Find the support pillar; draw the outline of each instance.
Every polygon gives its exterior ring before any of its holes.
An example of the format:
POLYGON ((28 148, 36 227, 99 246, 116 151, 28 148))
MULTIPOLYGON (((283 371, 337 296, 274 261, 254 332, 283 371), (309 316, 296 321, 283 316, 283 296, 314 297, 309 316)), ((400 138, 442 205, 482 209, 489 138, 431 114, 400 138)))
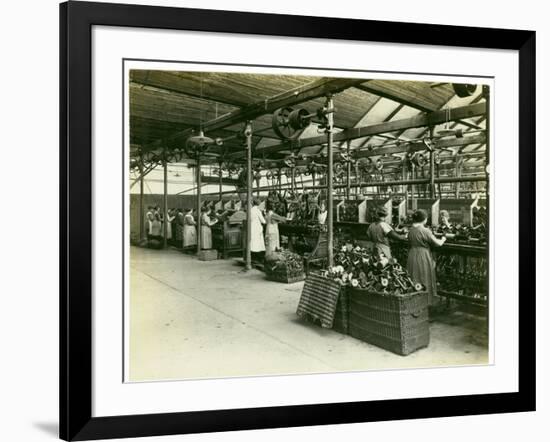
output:
POLYGON ((197 193, 196 197, 197 217, 197 253, 200 253, 202 245, 201 222, 202 222, 201 217, 202 219, 201 212, 201 162, 200 155, 197 155, 196 160, 196 185, 197 193))
POLYGON ((252 126, 250 120, 246 125, 245 132, 247 148, 247 207, 246 230, 246 256, 245 269, 250 271, 252 267, 251 262, 251 221, 252 198, 252 126))
POLYGON ((349 139, 347 142, 347 154, 348 158, 347 167, 347 180, 346 197, 349 201, 351 194, 351 146, 351 142, 349 139))
POLYGON ((327 249, 328 265, 332 266, 334 261, 333 258, 333 124, 334 120, 332 111, 333 105, 332 95, 327 95, 326 108, 329 112, 327 114, 327 125, 326 129, 327 137, 327 157, 328 161, 327 168, 327 249))
POLYGON ((143 162, 143 157, 144 156, 140 155, 139 162, 139 172, 140 176, 139 181, 140 185, 139 204, 139 215, 140 219, 139 224, 139 235, 140 241, 145 239, 144 229, 145 231, 145 222, 143 213, 144 213, 143 207, 144 185, 143 162))
POLYGON ((167 206, 168 202, 167 194, 168 190, 167 165, 166 154, 166 150, 164 147, 163 154, 163 247, 166 248, 167 246, 167 232, 168 214, 168 210, 167 206))

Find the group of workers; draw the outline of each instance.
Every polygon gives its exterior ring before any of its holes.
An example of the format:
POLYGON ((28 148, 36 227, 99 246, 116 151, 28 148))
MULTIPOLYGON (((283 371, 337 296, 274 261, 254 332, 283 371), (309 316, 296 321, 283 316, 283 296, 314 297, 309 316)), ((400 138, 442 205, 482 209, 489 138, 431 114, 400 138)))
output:
MULTIPOLYGON (((369 225, 367 232, 368 245, 375 251, 384 255, 388 258, 392 258, 390 240, 401 241, 409 241, 409 250, 407 262, 407 270, 414 281, 423 284, 428 294, 429 305, 435 305, 437 292, 436 263, 431 253, 432 248, 443 246, 446 240, 445 235, 440 239, 436 238, 432 231, 426 227, 427 213, 423 210, 416 210, 411 217, 413 223, 406 235, 396 232, 392 226, 385 221, 388 214, 385 208, 379 208, 376 213, 378 219, 369 225)), ((447 211, 441 211, 440 216, 442 223, 448 225, 449 221, 449 215, 447 211)))
MULTIPOLYGON (((182 209, 171 208, 167 211, 166 234, 167 243, 185 251, 195 248, 197 244, 197 222, 195 218, 194 210, 190 208, 182 209)), ((151 248, 161 248, 163 244, 164 234, 164 214, 157 205, 157 207, 149 206, 146 215, 146 226, 148 245, 151 248)), ((200 223, 202 238, 202 249, 208 249, 212 248, 212 236, 210 227, 217 223, 217 219, 212 215, 210 208, 204 207, 201 210, 200 223)))
MULTIPOLYGON (((260 208, 260 202, 255 198, 252 203, 251 216, 251 238, 250 249, 253 260, 261 260, 264 254, 268 255, 280 249, 280 238, 278 224, 291 221, 293 216, 293 212, 289 212, 286 217, 277 214, 271 201, 266 201, 265 210, 265 217, 260 208), (265 226, 265 239, 264 236, 264 224, 265 226)), ((317 220, 320 225, 324 225, 326 222, 327 214, 326 205, 323 200, 319 205, 317 220)))
MULTIPOLYGON (((392 257, 390 240, 399 241, 408 241, 409 247, 407 269, 413 280, 424 285, 428 293, 430 306, 434 303, 437 287, 435 261, 431 252, 432 248, 441 246, 446 240, 445 235, 440 239, 436 238, 432 231, 426 227, 427 215, 424 210, 417 210, 412 215, 412 225, 406 235, 395 230, 386 220, 388 214, 385 208, 380 207, 376 213, 378 219, 369 225, 367 232, 367 246, 389 258, 392 257)), ((265 254, 273 253, 280 248, 280 240, 278 224, 290 221, 292 215, 282 216, 276 213, 271 202, 266 200, 265 213, 260 208, 260 202, 255 198, 252 202, 251 217, 251 234, 250 249, 253 260, 261 260, 265 254)), ((194 250, 197 245, 197 223, 193 209, 170 209, 167 213, 166 235, 168 243, 184 250, 194 250)), ((164 228, 164 217, 159 207, 149 207, 146 217, 148 240, 151 248, 162 247, 164 228)), ((210 207, 202 207, 200 218, 201 249, 212 249, 212 236, 211 227, 219 221, 210 207)), ((322 201, 319 205, 317 220, 320 225, 326 224, 327 215, 326 204, 322 201)), ((449 224, 449 213, 443 210, 440 214, 440 223, 449 224)))

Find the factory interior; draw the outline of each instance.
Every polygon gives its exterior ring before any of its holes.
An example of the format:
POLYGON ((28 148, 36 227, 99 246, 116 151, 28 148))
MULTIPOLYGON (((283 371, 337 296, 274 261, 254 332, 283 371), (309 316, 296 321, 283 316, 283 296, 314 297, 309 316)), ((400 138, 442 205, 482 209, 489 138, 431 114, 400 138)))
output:
POLYGON ((125 162, 128 175, 129 321, 128 353, 130 381, 273 375, 477 365, 490 363, 489 228, 490 166, 490 89, 489 85, 377 78, 361 72, 347 78, 259 73, 252 73, 131 69, 128 78, 129 155, 125 162))

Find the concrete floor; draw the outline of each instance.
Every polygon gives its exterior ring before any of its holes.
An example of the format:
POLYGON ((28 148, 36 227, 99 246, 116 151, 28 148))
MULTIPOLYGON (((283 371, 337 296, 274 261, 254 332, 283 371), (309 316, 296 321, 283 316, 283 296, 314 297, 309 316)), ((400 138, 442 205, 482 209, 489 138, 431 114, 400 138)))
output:
POLYGON ((405 357, 397 355, 342 334, 301 321, 295 314, 303 283, 285 284, 267 281, 262 272, 255 270, 245 273, 235 259, 203 262, 174 250, 157 251, 132 247, 130 269, 130 381, 157 380, 346 371, 374 369, 482 364, 488 361, 486 324, 481 318, 455 312, 430 324, 431 337, 430 346, 405 357))

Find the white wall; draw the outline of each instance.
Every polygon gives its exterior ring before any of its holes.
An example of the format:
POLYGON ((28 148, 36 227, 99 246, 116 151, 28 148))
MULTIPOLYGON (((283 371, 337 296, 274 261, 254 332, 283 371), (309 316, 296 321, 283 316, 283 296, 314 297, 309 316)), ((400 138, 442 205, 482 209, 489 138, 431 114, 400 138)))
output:
MULTIPOLYGON (((29 0, 22 2, 2 2, 0 7, 2 62, 0 70, 1 184, 1 204, 5 211, 0 218, 2 262, 0 289, 2 304, 0 311, 1 361, 0 365, 2 418, 0 440, 30 442, 54 439, 57 417, 57 339, 58 304, 57 259, 58 253, 57 216, 58 166, 58 12, 56 0, 29 0), (18 196, 39 192, 43 197, 34 199, 34 207, 23 207, 18 196)), ((283 0, 267 2, 209 0, 144 2, 136 0, 126 3, 145 3, 282 13, 320 15, 463 25, 536 29, 538 33, 538 128, 543 129, 550 118, 550 112, 542 106, 549 100, 549 79, 550 30, 548 26, 548 14, 543 1, 527 0, 507 4, 474 0, 451 3, 432 0, 377 2, 342 0, 332 2, 283 0)), ((335 440, 393 440, 404 439, 414 441, 514 440, 527 438, 533 434, 535 440, 543 440, 544 436, 534 436, 538 432, 548 434, 547 418, 550 405, 547 397, 549 352, 546 337, 550 336, 550 326, 542 323, 543 312, 550 312, 549 283, 539 281, 538 327, 539 331, 539 409, 537 413, 362 424, 339 426, 157 438, 148 440, 224 441, 335 440)), ((539 226, 550 214, 542 205, 549 183, 541 168, 550 161, 547 145, 538 133, 538 190, 539 226)), ((550 262, 543 251, 549 244, 539 231, 538 263, 539 275, 549 268, 550 262)))

